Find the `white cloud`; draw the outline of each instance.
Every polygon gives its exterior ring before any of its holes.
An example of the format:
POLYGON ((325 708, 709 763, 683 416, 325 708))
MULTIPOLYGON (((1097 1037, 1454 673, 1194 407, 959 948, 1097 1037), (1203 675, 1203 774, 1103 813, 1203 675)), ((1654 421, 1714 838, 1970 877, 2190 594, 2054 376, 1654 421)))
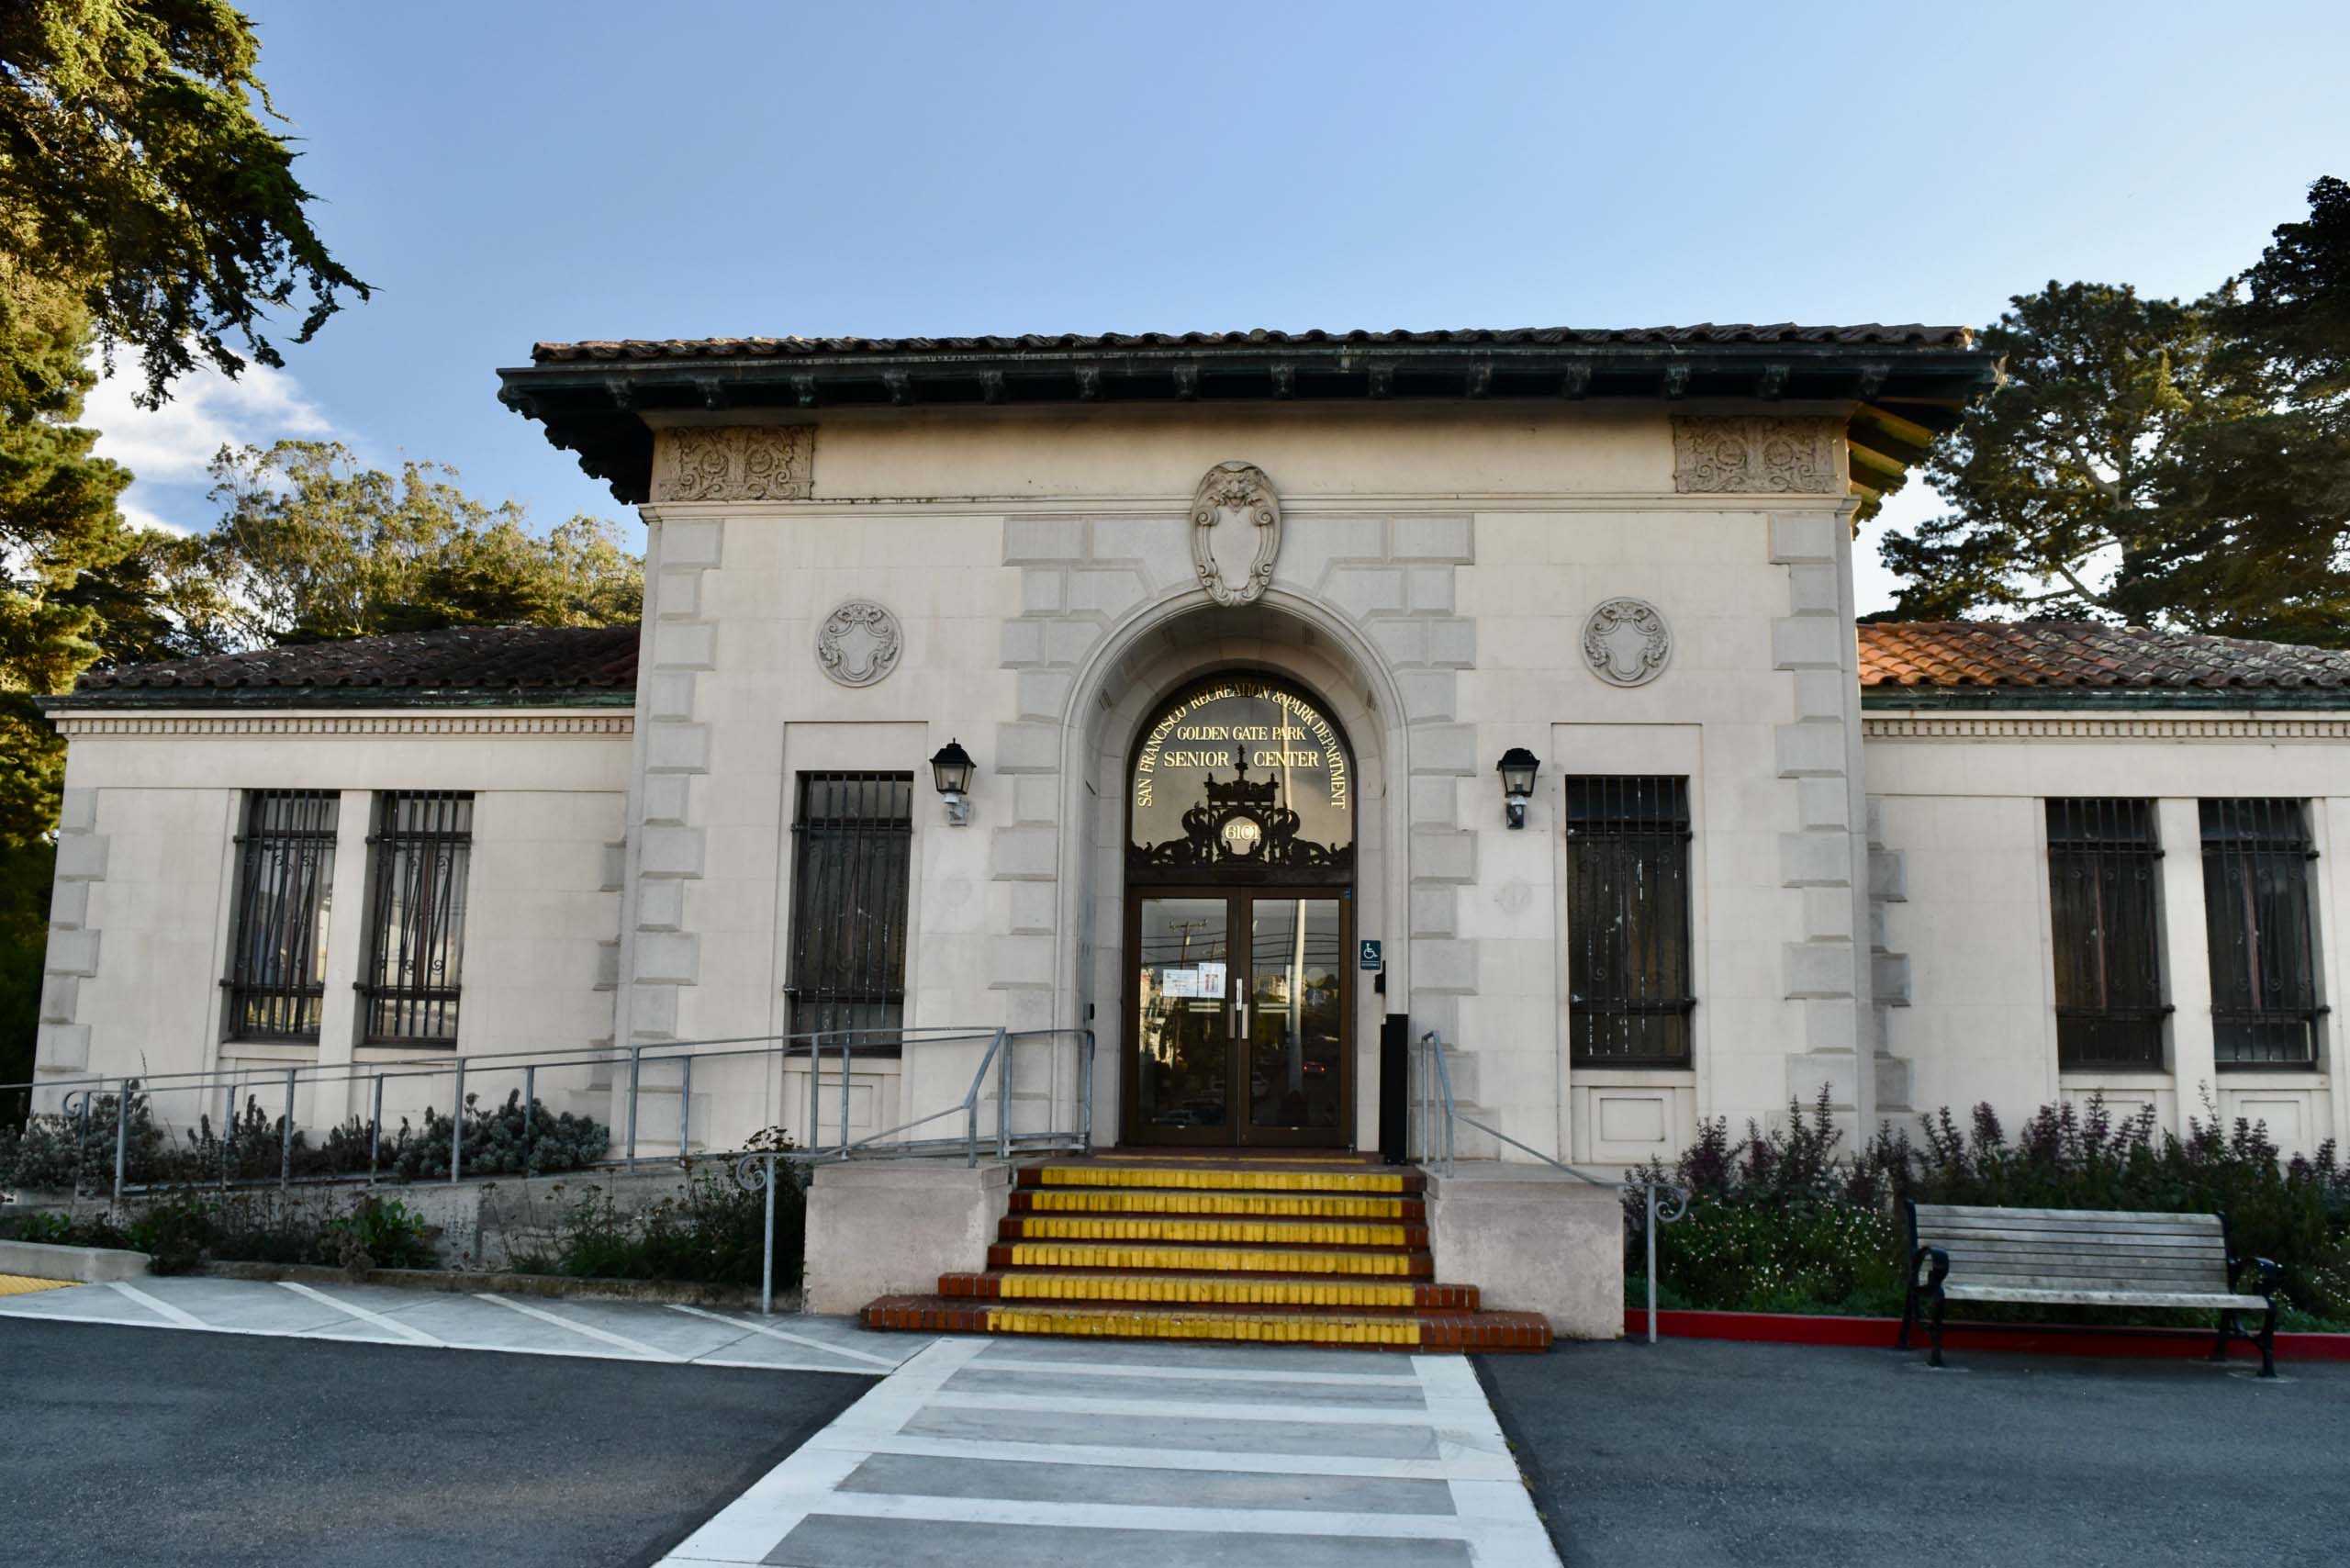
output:
POLYGON ((173 534, 186 535, 200 532, 198 526, 181 522, 127 498, 118 501, 117 509, 127 525, 134 529, 152 529, 173 534))
POLYGON ((213 369, 203 368, 181 379, 168 402, 152 411, 137 407, 132 398, 144 383, 135 364, 125 364, 89 394, 81 423, 100 432, 95 454, 124 465, 141 485, 206 485, 207 465, 223 444, 266 444, 286 437, 332 438, 338 433, 330 419, 306 397, 293 375, 255 364, 233 381, 213 369))
POLYGON ((132 396, 144 386, 142 374, 133 361, 101 381, 87 398, 80 424, 100 431, 94 451, 128 467, 134 479, 117 505, 129 525, 184 534, 204 532, 216 521, 217 508, 207 500, 209 463, 223 445, 266 445, 286 437, 348 440, 321 409, 309 400, 294 376, 284 371, 252 364, 234 381, 207 367, 181 378, 170 400, 152 411, 137 406, 132 396))

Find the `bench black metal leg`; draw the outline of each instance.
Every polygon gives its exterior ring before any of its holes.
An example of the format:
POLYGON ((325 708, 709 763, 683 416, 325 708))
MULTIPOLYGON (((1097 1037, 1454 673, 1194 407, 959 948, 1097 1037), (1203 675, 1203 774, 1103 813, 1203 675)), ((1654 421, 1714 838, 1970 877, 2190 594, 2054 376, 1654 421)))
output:
POLYGON ((2220 1315, 2219 1326, 2214 1346, 2208 1359, 2213 1362, 2224 1362, 2227 1359, 2230 1340, 2236 1331, 2234 1312, 2222 1310, 2220 1315))
POLYGON ((1943 1365, 1942 1348, 1945 1299, 1938 1288, 1933 1292, 1930 1325, 1930 1351, 1928 1364, 1931 1367, 1940 1368, 1943 1365))
POLYGON ((2277 1377, 2274 1362, 2273 1343, 2278 1310, 2272 1300, 2265 1315, 2258 1339, 2263 1363, 2263 1370, 2259 1375, 2265 1378, 2277 1377))

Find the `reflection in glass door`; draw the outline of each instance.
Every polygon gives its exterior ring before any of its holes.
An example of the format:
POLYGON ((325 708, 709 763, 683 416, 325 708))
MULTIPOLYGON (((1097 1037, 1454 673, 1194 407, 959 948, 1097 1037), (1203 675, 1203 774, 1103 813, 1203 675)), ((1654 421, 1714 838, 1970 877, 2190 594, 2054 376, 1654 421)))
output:
POLYGON ((1138 900, 1135 1003, 1136 1030, 1135 1110, 1137 1128, 1173 1141, 1228 1141, 1234 983, 1228 942, 1231 900, 1217 898, 1145 898, 1138 900))
POLYGON ((1338 899, 1259 896, 1249 901, 1250 949, 1247 1029, 1250 1127, 1257 1129, 1334 1129, 1339 1126, 1345 941, 1338 899))

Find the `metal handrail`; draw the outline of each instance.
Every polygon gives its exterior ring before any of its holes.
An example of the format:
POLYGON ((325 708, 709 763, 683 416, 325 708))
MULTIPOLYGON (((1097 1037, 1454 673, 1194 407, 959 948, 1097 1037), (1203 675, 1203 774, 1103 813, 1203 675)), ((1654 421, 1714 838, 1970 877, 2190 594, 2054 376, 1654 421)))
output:
MULTIPOLYGON (((594 1165, 635 1170, 645 1064, 678 1063, 677 1162, 691 1159, 692 1081, 695 1061, 750 1058, 806 1058, 810 1076, 808 1145, 781 1156, 793 1160, 961 1151, 973 1165, 979 1158, 979 1103, 991 1070, 997 1080, 996 1157, 1009 1159, 1015 1147, 1085 1152, 1091 1148, 1091 1092, 1095 1040, 1091 1029, 1028 1030, 934 1026, 850 1029, 596 1047, 584 1052, 551 1047, 508 1053, 452 1054, 376 1061, 230 1068, 155 1074, 93 1074, 55 1081, 0 1085, 0 1099, 16 1091, 62 1091, 62 1113, 80 1122, 76 1150, 86 1146, 92 1114, 106 1097, 117 1102, 115 1201, 147 1187, 128 1183, 128 1116, 120 1107, 129 1093, 184 1092, 222 1095, 223 1136, 232 1140, 240 1096, 268 1081, 283 1084, 279 1185, 291 1186, 297 1096, 301 1088, 366 1082, 371 1086, 367 1123, 370 1165, 363 1179, 374 1184, 384 1122, 384 1086, 388 1081, 452 1076, 450 1181, 462 1179, 467 1074, 520 1073, 527 1161, 539 1070, 628 1065, 619 1152, 594 1165), (852 1140, 847 1130, 851 1080, 861 1041, 867 1057, 902 1058, 910 1048, 980 1041, 990 1042, 970 1086, 955 1104, 909 1123, 852 1140), (1012 1126, 1013 1059, 1019 1041, 1065 1039, 1077 1045, 1077 1126, 1070 1130, 1015 1135, 1012 1126), (828 1047, 840 1062, 838 1143, 828 1150, 822 1145, 821 1092, 828 1047), (888 1140, 959 1112, 967 1120, 962 1137, 888 1140)), ((355 1171, 304 1181, 362 1181, 355 1171)), ((75 1193, 82 1193, 83 1158, 76 1153, 75 1193)))
POLYGON ((1429 1159, 1429 1117, 1440 1104, 1443 1119, 1441 1174, 1450 1177, 1455 1170, 1455 1123, 1464 1124, 1588 1184, 1645 1193, 1648 1341, 1653 1345, 1657 1339, 1657 1289, 1656 1238, 1658 1225, 1676 1222, 1686 1214, 1691 1195, 1676 1184, 1658 1182, 1608 1181, 1577 1169, 1458 1111, 1439 1032, 1430 1029, 1420 1037, 1422 1063, 1415 1101, 1420 1114, 1422 1160, 1429 1159))

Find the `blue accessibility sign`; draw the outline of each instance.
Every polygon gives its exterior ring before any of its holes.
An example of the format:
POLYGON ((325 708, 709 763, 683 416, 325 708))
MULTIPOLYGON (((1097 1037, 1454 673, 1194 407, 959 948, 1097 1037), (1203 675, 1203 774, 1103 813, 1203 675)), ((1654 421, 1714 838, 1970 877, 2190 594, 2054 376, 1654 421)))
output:
POLYGON ((1364 971, 1378 971, 1383 969, 1382 943, 1379 939, 1362 939, 1360 943, 1359 968, 1364 971))

